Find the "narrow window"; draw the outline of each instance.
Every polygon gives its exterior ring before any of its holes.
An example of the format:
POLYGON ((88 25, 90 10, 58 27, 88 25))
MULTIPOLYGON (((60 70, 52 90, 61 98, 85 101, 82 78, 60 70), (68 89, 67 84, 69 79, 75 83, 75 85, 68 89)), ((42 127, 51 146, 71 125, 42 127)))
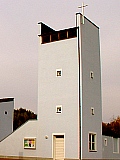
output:
POLYGON ((93 79, 94 78, 94 74, 92 70, 90 73, 90 78, 93 79))
POLYGON ((104 146, 107 146, 107 138, 104 138, 104 146))
POLYGON ((95 113, 94 114, 94 109, 95 108, 91 107, 91 114, 94 115, 95 113))
POLYGON ((94 133, 89 133, 89 151, 92 152, 96 151, 96 134, 94 133))
POLYGON ((62 75, 62 69, 56 69, 56 77, 61 77, 62 75))
POLYGON ((113 152, 115 153, 119 153, 119 139, 117 138, 113 138, 113 152))
POLYGON ((62 113, 62 105, 58 105, 60 106, 56 106, 56 113, 59 113, 57 114, 62 113))

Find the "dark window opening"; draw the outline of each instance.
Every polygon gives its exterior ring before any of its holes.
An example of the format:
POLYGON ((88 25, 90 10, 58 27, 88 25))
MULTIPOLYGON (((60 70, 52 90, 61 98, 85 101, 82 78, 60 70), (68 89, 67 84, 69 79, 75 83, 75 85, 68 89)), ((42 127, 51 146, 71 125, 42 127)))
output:
POLYGON ((4 114, 8 114, 7 110, 6 112, 5 110, 4 114))
POLYGON ((59 34, 59 40, 67 39, 67 32, 68 31, 65 30, 61 31, 57 34, 59 34))
POLYGON ((49 43, 50 41, 50 35, 46 35, 42 36, 42 43, 49 43))
POLYGON ((56 135, 56 138, 64 138, 64 135, 56 135))
POLYGON ((51 34, 51 41, 58 41, 58 33, 53 33, 55 34, 51 34))
POLYGON ((69 29, 68 32, 68 38, 72 38, 77 36, 77 32, 76 28, 71 28, 73 29, 69 29))
POLYGON ((61 71, 57 71, 57 76, 61 76, 61 71))

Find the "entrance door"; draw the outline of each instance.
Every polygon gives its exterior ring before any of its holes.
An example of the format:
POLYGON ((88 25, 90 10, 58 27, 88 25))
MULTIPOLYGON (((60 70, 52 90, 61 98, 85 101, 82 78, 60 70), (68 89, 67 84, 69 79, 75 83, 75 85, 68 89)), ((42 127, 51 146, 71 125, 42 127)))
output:
POLYGON ((58 135, 54 136, 54 160, 63 160, 64 158, 64 135, 58 135))

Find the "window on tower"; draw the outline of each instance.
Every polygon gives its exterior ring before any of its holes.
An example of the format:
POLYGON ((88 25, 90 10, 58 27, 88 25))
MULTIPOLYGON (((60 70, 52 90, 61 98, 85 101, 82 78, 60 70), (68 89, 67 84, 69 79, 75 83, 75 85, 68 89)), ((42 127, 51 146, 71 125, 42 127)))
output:
POLYGON ((9 113, 6 111, 3 113, 7 115, 9 113))
POLYGON ((94 74, 93 71, 90 71, 90 78, 93 79, 94 78, 94 74))
POLYGON ((97 151, 96 146, 96 133, 89 133, 89 151, 92 152, 96 152, 97 151))
POLYGON ((56 108, 56 113, 58 113, 58 114, 62 113, 62 105, 57 105, 56 108))
POLYGON ((95 108, 91 107, 91 114, 94 115, 95 113, 94 114, 94 109, 95 108))
POLYGON ((117 138, 113 138, 113 153, 119 153, 119 139, 117 138))
POLYGON ((107 146, 107 138, 104 138, 104 146, 107 146))
POLYGON ((56 77, 61 77, 62 75, 62 69, 56 69, 56 77))

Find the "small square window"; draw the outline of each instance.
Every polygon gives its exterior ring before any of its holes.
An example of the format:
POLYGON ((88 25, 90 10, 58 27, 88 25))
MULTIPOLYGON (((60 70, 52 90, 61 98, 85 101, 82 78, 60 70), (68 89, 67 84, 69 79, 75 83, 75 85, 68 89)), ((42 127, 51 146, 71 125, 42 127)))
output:
POLYGON ((61 77, 62 75, 62 69, 56 69, 56 77, 61 77))
POLYGON ((94 74, 93 71, 90 71, 90 78, 93 79, 94 78, 94 74))
POLYGON ((96 134, 94 133, 89 133, 89 151, 92 152, 96 151, 96 134))
POLYGON ((91 114, 94 115, 95 113, 94 112, 94 108, 92 106, 91 110, 91 114))
POLYGON ((57 76, 61 76, 61 71, 57 71, 57 76))
POLYGON ((56 113, 62 113, 62 106, 60 105, 58 106, 56 106, 56 113))

